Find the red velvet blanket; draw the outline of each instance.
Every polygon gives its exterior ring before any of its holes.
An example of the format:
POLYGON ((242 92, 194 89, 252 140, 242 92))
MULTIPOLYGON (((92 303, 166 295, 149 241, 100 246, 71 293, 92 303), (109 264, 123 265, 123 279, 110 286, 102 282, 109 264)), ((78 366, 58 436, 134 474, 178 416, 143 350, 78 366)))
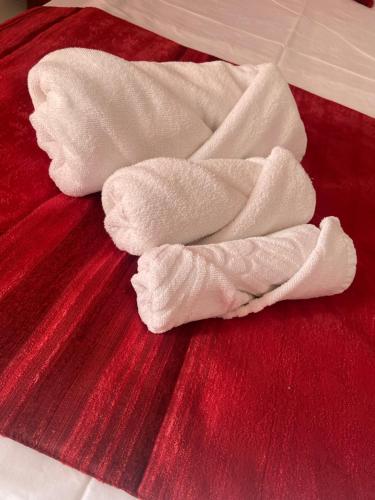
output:
POLYGON ((186 48, 95 9, 37 8, 3 25, 0 32, 0 188, 1 200, 0 279, 0 432, 105 481, 147 499, 357 499, 373 498, 375 487, 375 288, 374 284, 375 146, 375 120, 303 91, 293 89, 308 135, 308 150, 303 164, 313 179, 318 194, 317 221, 326 215, 339 215, 345 231, 352 235, 358 251, 358 271, 354 284, 345 294, 328 298, 280 303, 258 314, 239 319, 198 321, 161 336, 149 334, 136 313, 135 294, 128 280, 136 268, 136 259, 118 251, 103 230, 103 215, 99 195, 74 200, 58 192, 48 176, 48 158, 38 147, 27 117, 32 109, 26 86, 27 70, 49 51, 69 46, 103 49, 128 59, 208 61, 211 57, 186 48))

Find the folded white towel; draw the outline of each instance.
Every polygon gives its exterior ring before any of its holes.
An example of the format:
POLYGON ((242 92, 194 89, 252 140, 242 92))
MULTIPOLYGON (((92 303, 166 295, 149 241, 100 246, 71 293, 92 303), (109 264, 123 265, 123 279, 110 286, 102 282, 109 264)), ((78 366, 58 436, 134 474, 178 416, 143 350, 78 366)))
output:
POLYGON ((137 295, 138 310, 142 320, 152 332, 160 333, 187 322, 210 317, 230 318, 258 311, 278 301, 288 299, 300 299, 340 293, 348 287, 354 278, 356 265, 356 254, 352 241, 343 231, 337 218, 329 217, 321 221, 320 230, 312 225, 296 226, 265 237, 260 237, 202 246, 165 245, 148 251, 138 260, 138 272, 131 280, 137 295))
POLYGON ((91 49, 69 48, 49 53, 30 70, 28 78, 29 91, 35 108, 30 120, 37 133, 38 144, 51 158, 50 175, 59 188, 66 194, 78 196, 101 190, 104 182, 115 170, 150 158, 163 157, 190 158, 194 160, 213 158, 246 158, 254 156, 266 157, 275 145, 287 147, 300 161, 306 149, 306 134, 290 89, 276 67, 271 64, 234 66, 220 61, 199 64, 184 62, 157 63, 153 62, 129 62, 115 56, 91 49))
POLYGON ((289 151, 278 147, 273 149, 269 157, 244 160, 229 160, 218 159, 194 161, 165 158, 152 159, 117 171, 105 182, 102 194, 103 206, 106 214, 105 227, 118 248, 139 256, 149 249, 167 243, 211 243, 263 235, 288 227, 309 222, 313 215, 315 207, 315 191, 307 174, 289 151))

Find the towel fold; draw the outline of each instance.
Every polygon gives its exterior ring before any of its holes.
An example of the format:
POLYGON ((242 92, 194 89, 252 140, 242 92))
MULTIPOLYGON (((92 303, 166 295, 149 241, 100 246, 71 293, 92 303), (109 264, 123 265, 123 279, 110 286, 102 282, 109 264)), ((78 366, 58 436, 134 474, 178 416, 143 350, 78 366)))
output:
POLYGON ((104 184, 102 195, 103 208, 106 214, 105 227, 118 248, 139 256, 149 249, 167 243, 211 243, 264 235, 288 227, 310 222, 315 208, 315 191, 309 178, 303 168, 288 150, 276 146, 267 159, 257 158, 245 160, 228 160, 218 159, 194 161, 165 158, 152 159, 117 171, 104 184))
POLYGON ((300 161, 306 149, 306 134, 290 89, 278 70, 273 64, 235 66, 221 61, 198 64, 185 62, 129 62, 113 55, 90 49, 68 48, 49 53, 29 71, 28 86, 35 110, 29 118, 36 131, 38 144, 51 158, 50 175, 59 188, 68 195, 79 196, 101 190, 104 182, 115 170, 152 158, 161 157, 189 158, 195 161, 212 158, 247 158, 255 156, 266 157, 275 145, 288 148, 300 161))
POLYGON ((138 272, 131 280, 137 295, 138 310, 142 320, 153 333, 160 333, 187 322, 212 317, 230 318, 260 311, 265 307, 281 300, 310 298, 340 293, 348 288, 354 278, 356 265, 356 255, 352 240, 343 232, 338 218, 328 217, 321 222, 320 229, 310 224, 297 226, 266 236, 201 246, 165 245, 148 251, 138 260, 138 272))

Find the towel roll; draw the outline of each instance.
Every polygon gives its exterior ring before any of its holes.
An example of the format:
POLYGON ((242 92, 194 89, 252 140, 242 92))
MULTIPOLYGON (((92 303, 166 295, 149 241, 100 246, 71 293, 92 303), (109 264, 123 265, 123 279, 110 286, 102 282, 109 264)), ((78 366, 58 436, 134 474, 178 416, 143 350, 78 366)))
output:
POLYGON ((260 311, 265 307, 281 300, 310 298, 340 293, 349 287, 354 278, 356 266, 356 254, 352 240, 343 232, 338 218, 328 217, 321 222, 320 229, 310 224, 297 226, 266 236, 214 244, 193 246, 165 245, 148 251, 138 260, 138 272, 131 280, 137 295, 138 310, 142 320, 153 333, 160 333, 187 322, 212 317, 230 318, 260 311))
POLYGON ((130 62, 98 50, 75 48, 68 48, 48 53, 29 71, 28 88, 35 108, 29 119, 36 131, 38 144, 51 158, 49 174, 63 193, 73 196, 81 196, 101 190, 106 179, 119 168, 132 165, 147 159, 158 157, 190 158, 196 160, 215 158, 246 158, 254 156, 266 157, 276 144, 288 148, 300 161, 306 150, 306 133, 288 85, 274 64, 236 66, 220 61, 197 64, 186 62, 130 62))
POLYGON ((134 166, 118 170, 103 184, 102 201, 105 213, 105 227, 117 247, 139 256, 150 248, 167 243, 211 243, 263 235, 288 227, 309 222, 313 215, 315 207, 315 191, 309 178, 303 168, 289 151, 278 147, 273 149, 268 158, 256 158, 245 160, 202 160, 198 161, 161 158, 145 161, 134 166))

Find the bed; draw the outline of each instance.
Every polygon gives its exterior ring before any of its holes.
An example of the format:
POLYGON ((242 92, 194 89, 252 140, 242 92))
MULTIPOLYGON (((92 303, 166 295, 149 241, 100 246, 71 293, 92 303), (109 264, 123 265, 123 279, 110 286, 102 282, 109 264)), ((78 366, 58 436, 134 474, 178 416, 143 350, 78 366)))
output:
MULTIPOLYGON (((204 62, 220 56, 238 63, 226 53, 207 55, 208 46, 188 39, 189 48, 182 45, 176 24, 167 38, 147 29, 143 18, 126 20, 124 14, 107 9, 51 6, 35 8, 3 24, 0 31, 0 148, 1 230, 0 251, 0 434, 140 498, 153 499, 241 499, 246 498, 293 499, 371 498, 375 487, 375 398, 373 381, 375 372, 374 337, 375 333, 374 238, 375 189, 374 172, 375 147, 374 90, 369 88, 374 75, 373 53, 364 51, 369 70, 357 59, 358 73, 351 67, 328 72, 327 63, 314 56, 325 70, 316 77, 300 71, 308 85, 289 79, 308 134, 308 151, 302 163, 313 180, 319 198, 314 223, 326 215, 337 215, 358 249, 358 268, 355 282, 345 294, 327 298, 280 303, 256 315, 226 321, 215 319, 188 324, 163 335, 151 335, 137 316, 134 292, 129 281, 136 268, 136 259, 116 249, 105 232, 99 194, 76 199, 61 194, 47 176, 48 158, 37 146, 28 117, 32 109, 26 86, 27 71, 47 52, 69 46, 97 48, 131 60, 174 60, 204 62)), ((100 2, 113 8, 121 2, 100 2)), ((350 2, 342 2, 343 8, 353 8, 350 2)), ((365 8, 353 3, 360 14, 365 8)))

